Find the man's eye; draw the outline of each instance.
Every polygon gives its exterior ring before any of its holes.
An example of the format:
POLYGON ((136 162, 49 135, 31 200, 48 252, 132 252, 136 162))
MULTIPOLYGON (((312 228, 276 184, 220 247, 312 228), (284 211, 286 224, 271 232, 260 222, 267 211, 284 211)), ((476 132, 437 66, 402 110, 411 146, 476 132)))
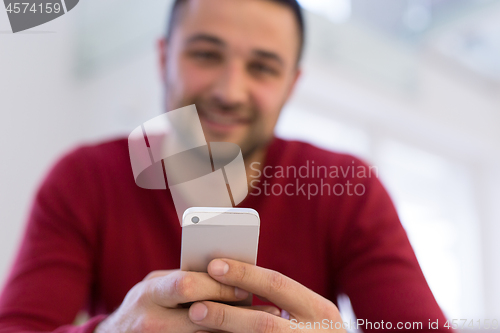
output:
POLYGON ((279 74, 277 70, 270 66, 260 63, 254 63, 250 65, 250 70, 258 74, 266 74, 270 75, 275 76, 279 74))
POLYGON ((192 57, 199 60, 210 61, 217 60, 220 58, 219 54, 215 53, 216 52, 200 51, 194 51, 190 53, 191 57, 192 57))

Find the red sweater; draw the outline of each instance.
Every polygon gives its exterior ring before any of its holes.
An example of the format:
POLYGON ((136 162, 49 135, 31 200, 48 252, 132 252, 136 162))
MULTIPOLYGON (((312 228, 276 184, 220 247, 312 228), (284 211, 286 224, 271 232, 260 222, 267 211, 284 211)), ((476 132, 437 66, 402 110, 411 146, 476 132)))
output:
MULTIPOLYGON (((92 332, 96 325, 119 306, 129 289, 154 270, 179 268, 181 229, 170 194, 167 190, 146 190, 136 186, 131 169, 126 139, 76 149, 59 161, 46 178, 36 196, 18 255, 0 299, 0 332, 43 331, 66 332, 92 332), (93 318, 81 327, 71 326, 77 312, 86 308, 93 318)), ((327 152, 307 144, 275 139, 269 147, 265 163, 267 174, 252 184, 254 189, 239 206, 257 209, 262 219, 257 264, 281 272, 334 302, 340 292, 349 296, 357 318, 373 322, 422 322, 425 332, 429 322, 438 319, 441 328, 445 319, 426 282, 390 199, 372 170, 371 178, 367 166, 352 156, 327 152), (317 186, 319 194, 308 199, 308 187, 313 194, 317 186), (292 165, 300 173, 294 178, 292 165)), ((372 330, 362 327, 366 333, 372 330)))

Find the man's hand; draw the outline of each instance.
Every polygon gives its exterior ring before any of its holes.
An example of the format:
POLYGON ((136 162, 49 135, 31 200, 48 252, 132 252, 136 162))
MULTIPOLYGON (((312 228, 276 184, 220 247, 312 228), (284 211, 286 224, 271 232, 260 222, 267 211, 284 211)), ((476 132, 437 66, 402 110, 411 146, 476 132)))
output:
MULTIPOLYGON (((212 332, 216 330, 206 328, 193 323, 188 316, 188 309, 184 309, 180 305, 186 303, 205 300, 228 302, 239 301, 247 298, 248 292, 232 286, 225 285, 214 280, 207 273, 185 272, 174 270, 168 271, 156 271, 151 273, 141 282, 136 285, 129 291, 120 307, 96 328, 95 333, 112 333, 139 332, 143 333, 194 332, 202 330, 212 332)), ((260 310, 278 315, 279 311, 276 307, 268 306, 264 307, 253 307, 244 309, 248 311, 260 310)))
POLYGON ((338 310, 333 303, 295 281, 277 272, 229 259, 215 259, 208 265, 208 273, 214 279, 225 285, 233 286, 253 293, 272 302, 279 307, 288 312, 290 320, 262 312, 253 311, 208 301, 194 303, 189 310, 189 317, 194 324, 205 327, 204 331, 219 330, 237 333, 263 333, 292 332, 303 331, 307 323, 322 322, 326 319, 329 323, 328 328, 322 327, 317 331, 335 331, 335 322, 343 323, 338 310))

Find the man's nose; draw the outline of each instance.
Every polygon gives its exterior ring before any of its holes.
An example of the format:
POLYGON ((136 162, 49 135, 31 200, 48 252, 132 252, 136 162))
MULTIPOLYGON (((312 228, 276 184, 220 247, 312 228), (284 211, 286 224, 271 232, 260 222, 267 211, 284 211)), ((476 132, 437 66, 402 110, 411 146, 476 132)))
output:
POLYGON ((246 103, 249 97, 248 83, 244 64, 236 61, 234 61, 227 64, 226 65, 218 78, 213 90, 214 96, 220 103, 230 106, 237 106, 246 103))

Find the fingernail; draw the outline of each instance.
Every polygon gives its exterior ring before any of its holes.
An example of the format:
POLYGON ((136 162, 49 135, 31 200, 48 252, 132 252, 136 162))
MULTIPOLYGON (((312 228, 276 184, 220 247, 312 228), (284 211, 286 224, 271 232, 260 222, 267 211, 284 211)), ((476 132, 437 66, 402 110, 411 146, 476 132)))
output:
POLYGON ((221 260, 214 260, 211 264, 211 273, 214 275, 220 276, 225 274, 228 272, 229 268, 228 264, 225 262, 221 260))
POLYGON ((239 299, 246 299, 248 296, 249 294, 250 293, 237 287, 235 287, 235 297, 239 299))
POLYGON ((190 307, 189 312, 189 316, 191 320, 195 321, 199 321, 203 320, 206 316, 208 311, 208 308, 202 303, 195 303, 190 307))

